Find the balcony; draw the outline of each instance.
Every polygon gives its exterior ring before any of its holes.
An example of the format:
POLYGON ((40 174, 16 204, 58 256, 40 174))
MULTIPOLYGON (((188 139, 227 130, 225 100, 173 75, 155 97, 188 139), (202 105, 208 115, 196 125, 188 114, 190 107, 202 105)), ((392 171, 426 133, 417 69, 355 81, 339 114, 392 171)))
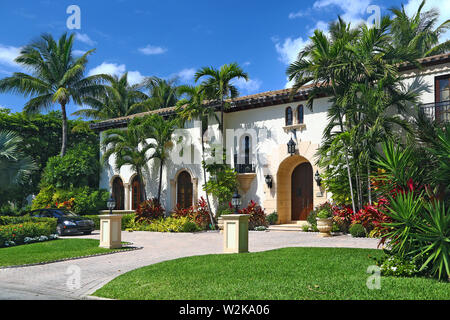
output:
POLYGON ((450 101, 444 101, 440 102, 432 103, 420 105, 419 108, 420 112, 424 115, 429 119, 433 121, 435 121, 439 123, 449 123, 450 121, 450 101))
POLYGON ((256 166, 253 164, 235 164, 235 169, 238 174, 253 173, 257 172, 256 171, 256 166))

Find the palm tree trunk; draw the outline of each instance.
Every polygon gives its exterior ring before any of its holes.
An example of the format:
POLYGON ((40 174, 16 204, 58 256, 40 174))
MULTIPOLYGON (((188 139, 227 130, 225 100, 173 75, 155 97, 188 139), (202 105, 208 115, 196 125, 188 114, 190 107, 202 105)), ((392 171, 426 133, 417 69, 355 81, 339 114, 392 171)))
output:
POLYGON ((67 146, 67 125, 67 120, 66 107, 64 103, 61 103, 62 117, 62 144, 60 156, 62 157, 65 155, 67 146))
MULTIPOLYGON (((202 134, 201 140, 202 148, 202 166, 204 179, 204 183, 206 183, 206 168, 204 164, 205 164, 204 147, 204 140, 203 131, 202 134)), ((210 215, 211 224, 214 231, 215 229, 215 222, 212 211, 209 197, 208 192, 206 192, 206 198, 208 207, 209 217, 210 215)))
POLYGON ((368 197, 369 205, 372 205, 372 200, 371 189, 370 172, 370 160, 368 160, 367 169, 367 177, 368 193, 368 197))
POLYGON ((163 167, 164 163, 162 159, 160 159, 160 163, 159 178, 158 196, 157 198, 159 204, 160 202, 161 191, 162 185, 162 179, 163 167))
POLYGON ((145 201, 147 200, 147 196, 145 186, 143 177, 141 169, 137 169, 138 177, 141 188, 140 189, 140 196, 142 197, 143 201, 145 201))

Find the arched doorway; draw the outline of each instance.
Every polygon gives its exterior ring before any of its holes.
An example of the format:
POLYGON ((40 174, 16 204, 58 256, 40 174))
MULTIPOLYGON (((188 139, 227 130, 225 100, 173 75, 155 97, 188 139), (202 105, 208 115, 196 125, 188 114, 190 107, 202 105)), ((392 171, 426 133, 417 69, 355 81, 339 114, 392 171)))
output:
POLYGON ((144 200, 142 193, 142 186, 138 175, 136 175, 133 179, 131 184, 132 192, 132 210, 136 210, 138 207, 144 200))
POLYGON ((314 203, 313 194, 313 169, 311 164, 307 158, 299 155, 293 155, 285 158, 278 167, 276 183, 276 208, 279 218, 279 223, 283 224, 295 221, 305 220, 310 211, 313 210, 314 203))
POLYGON ((193 185, 192 181, 191 176, 187 171, 183 171, 178 175, 177 182, 177 203, 181 208, 185 209, 191 207, 193 203, 193 185))
POLYGON ((311 165, 308 161, 297 166, 294 170, 292 174, 291 181, 291 220, 294 221, 302 220, 306 220, 308 215, 313 209, 313 170, 311 165))
POLYGON ((114 178, 114 179, 112 183, 112 195, 115 201, 116 205, 114 209, 115 210, 124 210, 124 198, 125 194, 123 182, 121 178, 119 177, 114 178))

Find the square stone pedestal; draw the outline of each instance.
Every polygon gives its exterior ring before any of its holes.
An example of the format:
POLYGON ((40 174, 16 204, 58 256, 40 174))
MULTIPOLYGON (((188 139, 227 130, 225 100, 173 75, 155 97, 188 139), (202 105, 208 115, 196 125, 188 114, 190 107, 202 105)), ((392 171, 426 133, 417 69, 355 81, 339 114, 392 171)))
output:
POLYGON ((122 247, 121 240, 121 225, 122 215, 100 215, 100 247, 104 248, 113 249, 120 248, 122 247))
POLYGON ((245 215, 233 214, 231 215, 223 215, 224 233, 224 253, 244 253, 248 252, 248 222, 250 215, 245 215))

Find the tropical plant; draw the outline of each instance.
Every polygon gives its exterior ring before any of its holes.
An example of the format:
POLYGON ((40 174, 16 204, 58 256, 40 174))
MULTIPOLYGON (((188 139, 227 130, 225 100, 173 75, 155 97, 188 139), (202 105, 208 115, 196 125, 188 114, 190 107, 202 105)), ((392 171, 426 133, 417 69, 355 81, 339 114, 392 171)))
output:
POLYGON ((439 12, 436 8, 423 12, 421 12, 427 1, 423 0, 420 4, 416 12, 410 17, 408 15, 402 3, 401 8, 391 8, 390 10, 394 15, 391 28, 392 40, 394 47, 401 49, 406 48, 415 52, 418 57, 425 57, 450 51, 450 41, 439 43, 440 36, 450 29, 450 19, 446 20, 440 25, 436 27, 439 16, 439 12))
POLYGON ((128 116, 141 110, 134 105, 148 99, 148 97, 145 93, 141 92, 142 86, 141 84, 130 85, 128 81, 128 73, 124 73, 120 78, 117 76, 105 76, 109 84, 105 86, 105 92, 103 92, 97 96, 89 96, 83 97, 83 103, 90 107, 88 108, 80 109, 72 114, 74 115, 83 116, 89 118, 104 120, 109 119, 128 116))
POLYGON ((176 79, 167 80, 156 77, 150 77, 145 79, 141 85, 145 88, 149 90, 149 94, 146 100, 136 103, 132 106, 130 111, 133 113, 175 107, 179 99, 178 92, 178 87, 176 84, 176 79))
POLYGON ((31 157, 25 155, 21 149, 21 146, 23 142, 22 138, 18 134, 8 131, 0 131, 0 190, 6 189, 12 185, 20 184, 26 180, 37 167, 34 161, 31 157))
POLYGON ((147 200, 140 204, 136 210, 136 214, 135 221, 137 223, 141 223, 145 222, 148 223, 153 221, 159 219, 163 218, 165 214, 165 210, 157 199, 150 199, 152 200, 147 200))
POLYGON ((60 104, 62 115, 62 143, 60 156, 64 156, 66 152, 68 131, 66 107, 72 101, 77 104, 81 105, 84 98, 89 96, 96 97, 105 91, 102 83, 105 79, 105 75, 95 75, 83 77, 89 57, 95 50, 90 50, 78 58, 74 58, 72 52, 74 35, 63 34, 57 43, 50 34, 43 34, 40 39, 22 48, 20 54, 14 61, 31 71, 32 75, 19 72, 0 80, 0 92, 10 92, 22 94, 28 97, 34 97, 25 104, 24 110, 29 113, 35 113, 41 110, 50 109, 54 103, 60 104))
POLYGON ((172 138, 174 131, 177 127, 179 120, 175 118, 166 120, 161 116, 157 114, 153 114, 142 118, 135 119, 131 122, 131 126, 135 126, 140 133, 140 136, 147 140, 147 139, 151 142, 145 142, 148 149, 153 151, 151 155, 147 159, 149 160, 158 159, 160 163, 159 168, 159 182, 157 199, 158 203, 160 201, 162 186, 162 175, 164 166, 169 157, 169 153, 173 145, 172 138))

